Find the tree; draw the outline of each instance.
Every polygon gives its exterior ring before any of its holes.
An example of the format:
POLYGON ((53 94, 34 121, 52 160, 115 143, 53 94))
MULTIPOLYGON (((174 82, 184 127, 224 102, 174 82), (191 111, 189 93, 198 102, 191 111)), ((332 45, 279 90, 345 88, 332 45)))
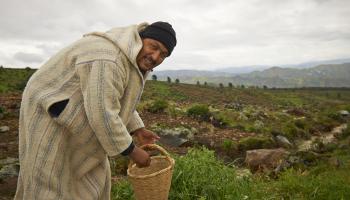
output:
POLYGON ((269 88, 265 85, 263 85, 263 89, 267 89, 269 88))
POLYGON ((171 78, 169 77, 167 77, 167 82, 170 83, 171 83, 171 78))
POLYGON ((157 77, 154 73, 152 76, 152 80, 157 81, 157 77))
POLYGON ((243 89, 246 87, 242 84, 241 87, 243 89))
POLYGON ((219 83, 219 87, 221 88, 225 88, 224 87, 222 83, 219 83))
POLYGON ((231 88, 233 88, 233 84, 230 82, 229 81, 228 86, 231 88))
POLYGON ((177 84, 181 83, 180 82, 178 78, 175 80, 176 85, 177 84))
POLYGON ((207 86, 207 82, 204 82, 204 85, 207 86))
POLYGON ((199 85, 200 85, 200 82, 198 80, 196 84, 199 85))

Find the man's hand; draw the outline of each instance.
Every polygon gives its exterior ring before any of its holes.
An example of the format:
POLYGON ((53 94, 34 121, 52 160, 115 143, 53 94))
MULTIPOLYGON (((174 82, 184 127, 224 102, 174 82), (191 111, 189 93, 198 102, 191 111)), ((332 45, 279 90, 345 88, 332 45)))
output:
POLYGON ((158 140, 161 138, 153 132, 144 128, 140 128, 133 132, 133 134, 137 139, 137 140, 139 143, 139 145, 149 144, 153 144, 158 140))
POLYGON ((129 154, 129 157, 135 162, 137 166, 141 168, 142 167, 146 167, 150 165, 151 161, 150 156, 147 152, 140 148, 136 146, 135 146, 134 150, 129 154))

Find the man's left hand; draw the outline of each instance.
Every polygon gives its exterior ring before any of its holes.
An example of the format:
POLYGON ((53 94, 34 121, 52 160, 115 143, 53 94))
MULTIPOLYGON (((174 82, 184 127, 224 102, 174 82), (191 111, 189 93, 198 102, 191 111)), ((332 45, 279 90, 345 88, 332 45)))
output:
POLYGON ((153 144, 158 140, 161 138, 158 135, 151 131, 144 128, 141 128, 134 131, 133 134, 137 139, 140 145, 149 144, 153 144))

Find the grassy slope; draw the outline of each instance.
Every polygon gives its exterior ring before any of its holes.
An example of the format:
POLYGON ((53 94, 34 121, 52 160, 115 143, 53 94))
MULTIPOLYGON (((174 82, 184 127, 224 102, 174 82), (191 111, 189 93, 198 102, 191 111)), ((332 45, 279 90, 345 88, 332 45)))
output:
POLYGON ((28 68, 24 69, 12 69, 0 67, 0 93, 12 92, 15 91, 22 90, 25 86, 26 82, 35 70, 33 69, 28 68))
MULTIPOLYGON (((184 157, 176 157, 176 165, 172 182, 172 187, 169 199, 296 199, 350 199, 350 162, 349 149, 331 151, 328 156, 337 158, 342 162, 340 167, 334 167, 325 160, 319 161, 312 167, 300 169, 293 168, 281 173, 278 177, 272 178, 262 175, 255 175, 247 178, 237 179, 235 173, 235 169, 222 163, 215 158, 213 152, 203 149, 194 149, 184 157)), ((148 81, 142 101, 148 101, 161 98, 174 103, 180 107, 187 107, 194 103, 208 104, 219 109, 223 112, 231 112, 222 105, 233 102, 240 102, 246 107, 253 106, 253 110, 264 108, 270 116, 286 109, 302 109, 306 116, 306 127, 311 127, 317 124, 339 122, 334 118, 334 114, 341 109, 350 110, 350 90, 342 89, 297 89, 281 90, 245 89, 215 88, 183 84, 168 84, 164 82, 148 81)), ((132 199, 132 190, 128 182, 123 181, 113 187, 113 199, 132 199)), ((278 117, 276 118, 269 118, 264 122, 283 125, 294 122, 292 117, 278 117)))
MULTIPOLYGON (((323 161, 313 167, 304 170, 292 169, 282 173, 278 178, 274 179, 263 176, 253 176, 249 178, 237 179, 235 175, 235 169, 222 163, 215 158, 213 153, 205 149, 194 149, 190 154, 180 157, 175 156, 177 164, 174 173, 170 199, 350 199, 350 177, 349 173, 350 167, 350 154, 349 149, 335 151, 330 154, 340 159, 342 164, 338 169, 323 161)), ((187 108, 195 103, 208 104, 220 111, 222 115, 235 116, 238 112, 223 108, 225 104, 237 102, 243 105, 250 112, 261 110, 268 112, 266 119, 261 119, 266 125, 292 123, 294 117, 281 115, 282 110, 297 108, 303 109, 309 126, 326 121, 337 122, 332 117, 334 113, 341 109, 350 110, 350 90, 330 89, 310 89, 268 90, 258 89, 216 88, 183 84, 169 84, 162 82, 148 81, 141 103, 158 99, 164 99, 181 108, 187 108)), ((33 71, 28 69, 11 70, 0 68, 0 93, 21 89, 26 80, 33 71)), ((132 191, 128 182, 122 181, 117 185, 113 185, 113 199, 131 199, 132 191)), ((250 126, 254 118, 250 118, 246 121, 241 123, 246 126, 250 126)))

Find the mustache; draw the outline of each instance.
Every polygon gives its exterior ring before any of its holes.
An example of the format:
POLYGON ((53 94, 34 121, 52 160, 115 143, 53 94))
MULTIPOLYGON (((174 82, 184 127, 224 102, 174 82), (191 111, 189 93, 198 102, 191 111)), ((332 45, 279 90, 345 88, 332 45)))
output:
POLYGON ((156 65, 156 61, 152 59, 154 58, 151 57, 146 57, 146 60, 149 61, 152 65, 156 65))

